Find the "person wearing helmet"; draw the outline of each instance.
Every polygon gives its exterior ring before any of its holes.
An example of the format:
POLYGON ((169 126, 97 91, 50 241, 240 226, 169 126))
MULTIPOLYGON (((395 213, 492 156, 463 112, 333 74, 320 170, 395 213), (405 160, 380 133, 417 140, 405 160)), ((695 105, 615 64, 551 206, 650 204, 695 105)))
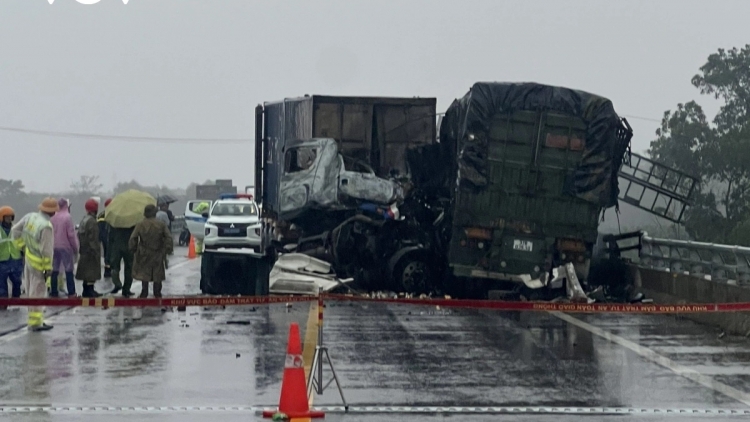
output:
POLYGON ((99 232, 99 237, 103 253, 104 259, 104 278, 111 278, 111 268, 109 262, 108 249, 109 224, 105 220, 105 214, 106 208, 111 202, 113 198, 107 198, 104 203, 104 210, 98 215, 97 220, 99 232))
POLYGON ((23 261, 21 251, 16 244, 11 238, 11 230, 15 216, 14 210, 8 206, 0 207, 0 297, 4 298, 8 296, 8 280, 10 280, 12 286, 11 297, 20 297, 21 293, 21 280, 23 268, 23 261))
MULTIPOLYGON (((26 296, 32 298, 43 298, 47 296, 46 281, 51 275, 53 267, 54 241, 54 232, 50 219, 59 209, 58 201, 53 198, 49 197, 43 200, 39 207, 39 211, 27 214, 11 228, 11 236, 16 245, 24 251, 25 260, 22 281, 26 296)), ((44 331, 52 329, 51 325, 44 323, 44 309, 40 307, 29 307, 28 308, 28 331, 44 331)))
POLYGON ((86 201, 85 206, 86 214, 81 221, 79 225, 78 238, 80 246, 78 264, 76 272, 76 279, 83 281, 83 297, 93 298, 101 296, 94 288, 95 282, 101 278, 101 245, 99 233, 99 228, 97 220, 98 202, 93 198, 86 201))

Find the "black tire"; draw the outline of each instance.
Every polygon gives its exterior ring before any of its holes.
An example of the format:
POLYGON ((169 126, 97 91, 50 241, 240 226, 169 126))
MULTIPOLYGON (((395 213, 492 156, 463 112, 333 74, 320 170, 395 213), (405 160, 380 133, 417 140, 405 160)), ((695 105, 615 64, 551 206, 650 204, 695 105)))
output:
POLYGON ((393 290, 398 291, 417 294, 428 293, 435 289, 433 285, 435 282, 430 260, 423 254, 408 254, 400 259, 394 269, 391 277, 393 281, 393 290))
POLYGON ((189 244, 190 235, 189 231, 183 230, 180 235, 179 238, 178 242, 179 246, 185 246, 189 244))

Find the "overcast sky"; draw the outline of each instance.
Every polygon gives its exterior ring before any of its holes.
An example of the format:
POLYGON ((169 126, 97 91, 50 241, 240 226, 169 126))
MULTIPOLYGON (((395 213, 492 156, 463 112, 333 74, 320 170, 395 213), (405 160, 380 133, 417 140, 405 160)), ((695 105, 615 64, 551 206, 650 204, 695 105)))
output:
MULTIPOLYGON (((586 90, 611 98, 619 114, 654 120, 629 118, 635 130, 634 150, 645 151, 665 110, 700 96, 689 81, 709 54, 721 47, 729 48, 750 43, 750 1, 600 1, 508 1, 430 0, 354 1, 146 0, 104 0, 91 6, 65 0, 1 0, 0 5, 0 126, 38 130, 132 136, 200 138, 252 138, 256 103, 309 94, 413 96, 438 97, 438 111, 444 111, 454 98, 462 96, 475 81, 532 81, 586 90)), ((233 178, 238 186, 252 184, 252 143, 220 144, 168 144, 79 139, 0 131, 0 178, 21 179, 30 190, 63 191, 81 174, 100 175, 106 187, 125 180, 181 186, 207 179, 233 178)))

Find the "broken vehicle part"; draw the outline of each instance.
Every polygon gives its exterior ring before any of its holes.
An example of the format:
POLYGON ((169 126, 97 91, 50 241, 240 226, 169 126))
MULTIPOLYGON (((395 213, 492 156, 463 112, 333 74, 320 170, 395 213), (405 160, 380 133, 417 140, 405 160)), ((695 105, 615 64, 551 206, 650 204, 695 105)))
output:
POLYGON ((337 288, 344 287, 353 280, 344 280, 337 278, 332 271, 329 263, 304 254, 290 253, 279 256, 271 271, 269 279, 269 291, 274 294, 302 294, 315 295, 320 291, 329 292, 337 288))

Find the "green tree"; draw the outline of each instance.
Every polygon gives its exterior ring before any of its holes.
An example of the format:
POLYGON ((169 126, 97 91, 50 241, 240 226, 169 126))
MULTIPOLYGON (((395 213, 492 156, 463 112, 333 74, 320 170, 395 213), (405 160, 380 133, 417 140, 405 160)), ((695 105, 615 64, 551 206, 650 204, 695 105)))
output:
MULTIPOLYGON (((701 177, 701 184, 695 198, 695 203, 686 214, 685 225, 687 232, 697 240, 716 242, 729 242, 732 231, 750 217, 750 133, 750 44, 741 49, 734 48, 730 50, 719 49, 717 53, 711 54, 699 73, 692 78, 692 84, 703 94, 712 95, 724 103, 713 120, 709 122, 701 107, 694 101, 678 105, 675 111, 666 111, 649 152, 654 159, 681 170, 701 177)), ((732 235, 731 240, 737 241, 736 237, 732 235)))
POLYGON ((102 190, 103 186, 99 180, 99 176, 81 175, 78 181, 73 181, 70 186, 71 190, 74 195, 83 196, 95 196, 100 194, 102 190))
POLYGON ((116 195, 131 189, 142 191, 144 191, 144 187, 141 184, 134 180, 127 182, 119 182, 114 186, 113 190, 113 194, 116 195))
POLYGON ((21 180, 4 179, 0 179, 0 198, 7 199, 17 199, 25 195, 24 188, 25 188, 21 180))

